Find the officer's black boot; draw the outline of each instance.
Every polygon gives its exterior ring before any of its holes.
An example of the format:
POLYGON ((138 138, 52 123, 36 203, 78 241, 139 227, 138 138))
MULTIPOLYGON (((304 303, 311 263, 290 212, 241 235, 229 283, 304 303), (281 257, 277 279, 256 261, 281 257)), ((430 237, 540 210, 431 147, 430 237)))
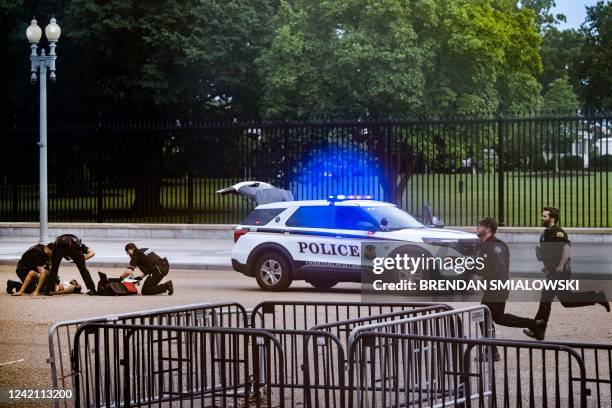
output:
POLYGON ((11 280, 7 280, 7 286, 6 291, 8 294, 12 294, 18 291, 21 287, 21 283, 16 281, 11 280))
POLYGON ((172 295, 174 292, 173 285, 172 281, 169 281, 166 283, 167 287, 168 295, 172 295))
POLYGON ((599 293, 598 291, 597 303, 605 308, 607 312, 610 312, 610 306, 608 300, 605 295, 605 293, 600 291, 599 293))
POLYGON ((531 329, 524 329, 523 331, 526 336, 539 340, 544 340, 547 323, 545 320, 536 320, 535 323, 534 327, 531 329))

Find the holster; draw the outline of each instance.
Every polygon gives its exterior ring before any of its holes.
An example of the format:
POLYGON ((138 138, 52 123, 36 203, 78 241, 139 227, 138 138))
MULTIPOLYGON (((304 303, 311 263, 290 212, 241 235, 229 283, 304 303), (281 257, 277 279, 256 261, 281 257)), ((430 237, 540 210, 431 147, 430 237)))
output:
POLYGON ((535 251, 536 257, 538 261, 542 261, 543 259, 541 249, 542 248, 538 245, 534 247, 535 251))

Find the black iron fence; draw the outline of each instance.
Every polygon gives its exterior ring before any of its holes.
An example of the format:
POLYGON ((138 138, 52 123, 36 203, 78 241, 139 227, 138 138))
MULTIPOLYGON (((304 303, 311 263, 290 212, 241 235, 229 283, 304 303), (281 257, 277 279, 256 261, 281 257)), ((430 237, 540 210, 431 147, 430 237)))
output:
MULTIPOLYGON (((251 210, 252 204, 241 197, 217 195, 214 191, 243 180, 260 180, 291 190, 297 199, 325 198, 330 194, 370 194, 378 199, 395 202, 417 217, 422 217, 425 202, 448 225, 473 225, 480 217, 493 216, 506 226, 538 226, 541 207, 549 205, 561 207, 564 226, 610 227, 612 148, 611 115, 574 117, 501 117, 486 119, 456 119, 405 121, 300 123, 282 124, 146 123, 49 126, 49 221, 207 223, 237 223, 251 210)), ((38 129, 34 127, 0 127, 0 136, 5 149, 0 171, 0 221, 38 221, 38 129)))

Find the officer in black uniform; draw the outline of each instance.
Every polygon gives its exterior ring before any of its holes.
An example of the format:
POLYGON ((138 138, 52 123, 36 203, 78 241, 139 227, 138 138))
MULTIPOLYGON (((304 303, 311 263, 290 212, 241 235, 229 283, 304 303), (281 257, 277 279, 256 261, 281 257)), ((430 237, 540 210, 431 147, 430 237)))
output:
POLYGON ((133 243, 128 243, 125 247, 125 251, 131 257, 130 265, 126 271, 121 275, 122 279, 132 274, 135 268, 139 268, 143 274, 148 277, 145 280, 141 291, 142 295, 156 295, 167 291, 169 296, 174 293, 172 280, 160 285, 161 280, 169 273, 169 264, 166 258, 161 258, 149 248, 144 248, 140 249, 133 243))
POLYGON ((92 249, 84 244, 77 236, 70 234, 59 235, 54 242, 47 245, 52 248, 53 252, 51 259, 51 267, 47 281, 46 292, 49 293, 55 291, 55 285, 57 280, 58 270, 62 259, 72 260, 77 267, 83 279, 88 290, 88 295, 96 295, 96 290, 95 285, 87 268, 85 261, 93 257, 95 253, 92 249))
POLYGON ((25 252, 22 255, 17 265, 16 273, 20 280, 20 282, 9 280, 7 282, 7 293, 12 294, 15 290, 20 291, 22 285, 30 273, 34 274, 35 278, 31 279, 27 287, 23 289, 22 293, 31 293, 35 291, 39 279, 43 278, 46 272, 44 268, 52 255, 52 251, 47 245, 38 244, 31 247, 25 252))
MULTIPOLYGON (((482 243, 478 252, 477 257, 482 257, 484 267, 481 271, 474 271, 488 281, 494 280, 505 281, 509 281, 509 266, 510 256, 508 246, 501 240, 495 236, 497 229, 497 222, 492 218, 488 217, 479 221, 477 228, 477 235, 481 239, 482 243)), ((528 328, 535 333, 539 333, 545 329, 546 322, 544 320, 532 319, 505 313, 505 307, 509 294, 509 290, 502 290, 496 291, 489 290, 484 291, 481 303, 490 309, 492 318, 495 323, 503 326, 514 327, 528 328)))
MULTIPOLYGON (((571 254, 571 243, 565 231, 559 226, 560 220, 560 209, 553 207, 544 207, 542 213, 542 226, 546 227, 540 238, 540 246, 536 248, 537 257, 544 265, 542 271, 548 280, 571 280, 570 258, 571 254)), ((541 294, 540 304, 535 318, 548 322, 551 311, 551 304, 555 297, 559 299, 562 305, 567 308, 588 306, 598 304, 602 305, 609 313, 610 307, 604 293, 592 291, 586 292, 574 292, 562 290, 548 290, 544 289, 541 294)), ((527 329, 523 332, 528 336, 540 340, 544 340, 545 330, 537 333, 527 329)))

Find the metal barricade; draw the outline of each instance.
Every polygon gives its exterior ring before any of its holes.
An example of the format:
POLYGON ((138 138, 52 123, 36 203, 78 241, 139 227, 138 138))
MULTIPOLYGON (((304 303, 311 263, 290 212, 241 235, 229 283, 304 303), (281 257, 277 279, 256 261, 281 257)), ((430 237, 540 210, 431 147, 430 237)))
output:
POLYGON ((480 305, 454 310, 449 305, 431 303, 287 302, 262 302, 250 313, 250 322, 261 328, 246 328, 249 318, 246 310, 239 304, 195 305, 97 318, 98 322, 77 321, 58 323, 51 329, 62 357, 70 349, 74 371, 60 358, 62 388, 79 389, 80 403, 107 406, 203 406, 267 407, 278 406, 335 407, 421 406, 425 407, 568 406, 609 407, 612 393, 612 345, 523 341, 491 339, 494 334, 491 315, 487 307, 480 305), (71 342, 77 329, 80 337, 73 348, 59 342, 60 328, 71 342), (500 361, 494 362, 495 349, 499 351, 500 361))
POLYGON ((365 317, 430 306, 443 306, 452 311, 452 307, 438 303, 424 302, 396 302, 392 303, 372 302, 314 302, 266 301, 258 304, 251 313, 251 327, 256 328, 306 330, 314 326, 365 317))
POLYGON ((73 364, 75 380, 75 407, 86 406, 132 407, 145 406, 171 407, 175 406, 190 407, 242 406, 247 407, 284 407, 284 355, 279 341, 270 333, 264 330, 248 329, 113 324, 101 323, 87 323, 79 328, 75 334, 73 364), (84 365, 84 358, 94 361, 84 365))
POLYGON ((570 347, 575 350, 582 359, 585 365, 586 375, 585 384, 586 382, 587 406, 602 407, 612 407, 612 344, 573 343, 565 342, 554 342, 554 344, 570 347))
MULTIPOLYGON (((59 322, 55 323, 49 330, 48 340, 49 344, 49 360, 53 389, 67 389, 72 388, 72 374, 71 366, 68 360, 73 353, 72 347, 74 335, 79 327, 85 323, 134 324, 165 325, 215 327, 246 327, 248 323, 247 313, 242 305, 235 303, 212 304, 206 303, 181 306, 103 316, 91 318, 59 322)), ((70 400, 55 400, 55 407, 68 406, 70 400)))
MULTIPOLYGON (((321 331, 305 330, 293 330, 265 329, 265 331, 273 335, 280 342, 284 355, 284 374, 285 404, 292 407, 304 405, 306 407, 328 407, 341 408, 345 407, 346 383, 346 368, 345 351, 338 338, 331 333, 321 331)), ((280 380, 274 376, 274 381, 280 380)))
POLYGON ((317 330, 326 331, 332 333, 342 341, 343 346, 347 347, 351 331, 360 326, 387 322, 419 316, 425 316, 446 311, 453 310, 450 306, 442 304, 410 309, 389 313, 334 322, 322 324, 311 327, 311 330, 317 330))
POLYGON ((537 407, 587 407, 586 373, 583 360, 575 350, 565 345, 543 342, 485 339, 453 338, 377 332, 363 332, 356 335, 349 351, 349 383, 348 407, 403 407, 407 406, 430 407, 517 407, 522 406, 537 407), (493 363, 493 348, 499 350, 500 360, 493 363))
MULTIPOLYGON (((483 305, 409 317, 402 319, 394 319, 379 323, 365 324, 354 327, 349 336, 347 344, 347 350, 353 350, 353 343, 360 333, 369 332, 433 336, 448 338, 463 338, 472 339, 487 338, 493 335, 493 329, 492 320, 489 309, 483 305)), ((384 348, 360 350, 368 353, 362 358, 358 356, 349 362, 349 369, 360 370, 360 365, 374 353, 378 353, 378 359, 386 363, 385 367, 377 367, 373 365, 368 365, 371 369, 367 377, 357 384, 357 389, 362 389, 364 382, 374 384, 383 382, 388 374, 386 370, 394 364, 391 356, 387 355, 384 348)), ((462 363, 459 359, 453 367, 453 360, 447 359, 444 363, 448 366, 442 367, 425 365, 424 368, 436 372, 442 370, 448 370, 455 373, 462 363)), ((489 381, 492 375, 490 366, 489 369, 481 372, 489 381)), ((455 381, 454 386, 459 387, 456 377, 444 378, 450 381, 455 381)), ((429 355, 430 350, 418 350, 418 354, 429 355)), ((436 388, 435 384, 428 383, 424 385, 430 389, 436 388)), ((457 360, 460 356, 455 352, 450 354, 457 360)), ((413 377, 419 373, 413 372, 413 377)))
POLYGON ((172 326, 149 326, 99 323, 89 323, 79 329, 74 350, 80 351, 73 356, 77 405, 114 406, 214 406, 272 407, 304 405, 308 407, 345 407, 345 362, 344 351, 338 339, 331 333, 316 331, 245 329, 187 328, 172 326), (273 348, 258 338, 253 342, 261 333, 265 333, 276 342, 273 348), (249 344, 261 348, 251 353, 239 351, 249 344), (223 338, 229 333, 235 336, 231 339, 223 338), (251 337, 237 339, 236 335, 251 337))
POLYGON ((404 319, 396 319, 378 323, 362 325, 356 327, 350 332, 348 343, 348 349, 351 349, 351 344, 356 335, 362 332, 369 331, 435 336, 443 337, 476 339, 481 338, 490 338, 494 336, 493 324, 490 311, 485 305, 479 305, 463 308, 450 310, 438 313, 412 317, 404 319))

